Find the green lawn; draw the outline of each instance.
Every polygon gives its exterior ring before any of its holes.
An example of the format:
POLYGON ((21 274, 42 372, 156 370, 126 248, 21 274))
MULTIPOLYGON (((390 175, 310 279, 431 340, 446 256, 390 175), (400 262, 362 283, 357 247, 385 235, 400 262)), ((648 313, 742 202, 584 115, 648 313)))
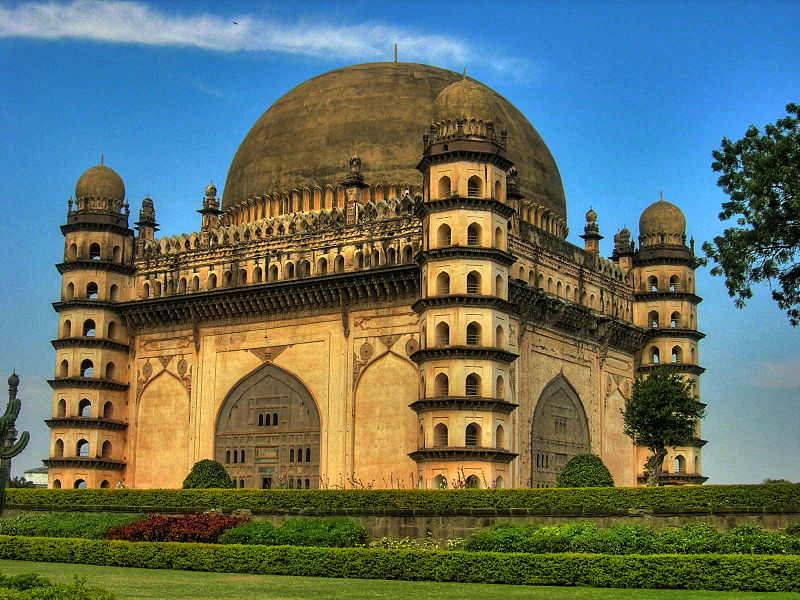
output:
POLYGON ((73 576, 86 577, 87 583, 100 585, 117 593, 121 600, 130 599, 278 599, 285 600, 342 598, 353 599, 462 600, 466 598, 514 600, 522 598, 544 600, 718 600, 733 598, 737 600, 799 600, 800 594, 791 593, 725 592, 670 590, 633 590, 586 588, 536 587, 451 583, 334 579, 231 574, 166 570, 157 570, 51 563, 0 560, 0 572, 10 575, 34 571, 57 582, 70 582, 73 576))

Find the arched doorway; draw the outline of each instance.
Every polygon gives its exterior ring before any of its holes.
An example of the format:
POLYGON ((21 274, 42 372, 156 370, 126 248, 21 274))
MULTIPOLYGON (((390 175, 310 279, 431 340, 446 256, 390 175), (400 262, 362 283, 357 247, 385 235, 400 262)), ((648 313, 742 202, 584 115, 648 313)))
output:
POLYGON ((531 488, 555 487, 558 474, 569 459, 577 454, 590 452, 590 441, 588 423, 582 403, 577 393, 563 374, 558 374, 544 389, 537 403, 532 424, 531 457, 531 488))
POLYGON ((234 386, 223 403, 218 417, 215 434, 215 459, 223 464, 233 479, 248 488, 319 488, 320 454, 320 416, 315 402, 309 391, 299 379, 271 364, 266 364, 234 386))

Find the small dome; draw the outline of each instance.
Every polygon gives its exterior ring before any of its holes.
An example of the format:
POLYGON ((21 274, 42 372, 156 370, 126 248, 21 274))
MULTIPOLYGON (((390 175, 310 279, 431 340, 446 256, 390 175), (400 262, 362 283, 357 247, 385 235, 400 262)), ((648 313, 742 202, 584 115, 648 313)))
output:
POLYGON ((596 212, 591 207, 590 209, 586 214, 585 216, 588 223, 595 223, 597 220, 598 216, 596 212))
POLYGON ((434 103, 434 120, 439 121, 447 119, 471 118, 495 121, 496 112, 491 91, 486 87, 471 80, 464 78, 449 85, 439 94, 434 103))
POLYGON ((8 379, 8 385, 11 387, 18 387, 20 380, 18 376, 14 371, 11 376, 8 379))
POLYGON ((684 235, 686 228, 686 220, 684 214, 678 207, 671 203, 661 199, 645 209, 640 218, 639 225, 639 232, 641 236, 653 235, 662 233, 671 234, 684 235))
POLYGON ((104 198, 121 201, 125 199, 125 186, 120 176, 112 169, 106 166, 101 163, 83 173, 76 184, 75 193, 75 198, 104 198))
POLYGON ((206 188, 205 191, 206 196, 208 196, 215 197, 217 193, 217 189, 215 185, 214 185, 212 181, 206 188))

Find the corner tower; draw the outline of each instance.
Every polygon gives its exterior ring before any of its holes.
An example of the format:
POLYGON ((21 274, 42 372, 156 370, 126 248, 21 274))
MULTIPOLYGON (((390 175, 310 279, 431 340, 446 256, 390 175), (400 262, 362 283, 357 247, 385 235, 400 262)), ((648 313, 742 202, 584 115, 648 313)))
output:
POLYGON ((101 162, 79 177, 75 191, 75 201, 69 199, 67 223, 60 228, 65 238, 64 260, 56 266, 62 277, 61 301, 52 304, 59 315, 58 336, 52 343, 56 351, 56 377, 48 382, 54 391, 52 418, 46 421, 51 430, 50 458, 45 462, 49 468, 49 488, 110 487, 123 479, 127 421, 126 392, 128 388, 129 352, 128 337, 123 323, 115 311, 116 304, 127 300, 132 287, 134 243, 133 232, 128 226, 129 209, 125 199, 125 186, 119 175, 101 162))
POLYGON ((421 348, 410 357, 418 365, 420 378, 419 399, 410 406, 418 415, 418 448, 408 455, 416 462, 423 487, 446 488, 453 481, 462 481, 469 487, 514 487, 510 464, 516 457, 513 446, 515 404, 510 383, 516 357, 516 340, 510 334, 509 271, 516 258, 507 251, 508 234, 514 209, 506 203, 506 174, 513 164, 506 156, 506 132, 497 135, 482 88, 464 79, 446 88, 435 103, 444 113, 423 138, 423 156, 417 167, 423 173, 423 200, 418 209, 423 231, 422 251, 416 256, 421 268, 421 299, 412 307, 420 316, 421 348))
MULTIPOLYGON (((648 336, 639 362, 638 373, 647 373, 658 365, 667 364, 683 374, 691 382, 693 393, 699 394, 698 378, 706 370, 699 365, 698 342, 706 336, 698 330, 698 305, 702 300, 695 292, 695 265, 694 244, 686 246, 686 221, 681 209, 662 199, 651 205, 642 213, 639 224, 639 248, 635 253, 627 237, 621 235, 615 250, 615 258, 622 260, 631 255, 635 279, 634 306, 634 323, 647 329, 648 336)), ((692 446, 671 448, 664 465, 664 480, 675 483, 703 483, 707 478, 702 475, 701 447, 707 442, 701 439, 699 427, 692 446)), ((640 464, 644 464, 647 451, 640 449, 640 464)))

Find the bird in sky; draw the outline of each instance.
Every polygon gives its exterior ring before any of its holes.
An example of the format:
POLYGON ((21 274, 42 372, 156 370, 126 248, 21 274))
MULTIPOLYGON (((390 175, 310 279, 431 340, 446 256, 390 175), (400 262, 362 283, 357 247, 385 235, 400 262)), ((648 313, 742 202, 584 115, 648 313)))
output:
POLYGON ((238 22, 234 21, 232 21, 234 25, 238 26, 239 25, 238 22))

